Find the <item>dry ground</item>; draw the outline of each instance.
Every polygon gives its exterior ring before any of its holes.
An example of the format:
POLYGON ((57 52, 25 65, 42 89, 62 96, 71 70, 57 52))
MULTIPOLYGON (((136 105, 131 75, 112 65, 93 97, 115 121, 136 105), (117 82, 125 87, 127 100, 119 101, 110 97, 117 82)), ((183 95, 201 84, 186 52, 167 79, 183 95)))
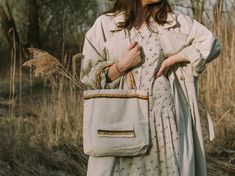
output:
MULTIPOLYGON (((8 90, 1 88, 0 117, 0 176, 70 176, 81 176, 85 175, 87 160, 87 156, 84 155, 82 149, 82 133, 81 129, 82 121, 81 106, 82 108, 81 92, 74 89, 69 90, 65 88, 55 91, 41 85, 39 81, 34 83, 35 86, 30 90, 27 86, 22 94, 21 106, 18 99, 15 100, 14 109, 14 113, 10 111, 13 104, 7 100, 3 90, 8 90)), ((229 135, 231 133, 234 134, 234 126, 228 125, 225 128, 229 133, 225 132, 224 137, 222 135, 220 124, 216 132, 217 139, 212 143, 207 141, 206 144, 209 176, 231 176, 235 174, 235 153, 234 142, 229 142, 232 136, 229 135)), ((226 125, 228 123, 222 122, 226 125)))

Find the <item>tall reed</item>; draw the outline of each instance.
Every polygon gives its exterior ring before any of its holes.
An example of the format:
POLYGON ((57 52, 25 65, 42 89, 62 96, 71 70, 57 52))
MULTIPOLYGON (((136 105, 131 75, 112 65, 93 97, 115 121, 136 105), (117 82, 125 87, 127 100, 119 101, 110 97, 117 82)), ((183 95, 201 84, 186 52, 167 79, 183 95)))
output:
POLYGON ((211 149, 226 148, 235 148, 235 138, 233 137, 235 134, 234 125, 235 127, 235 119, 233 118, 235 115, 235 79, 234 75, 235 65, 235 25, 230 22, 228 15, 234 16, 234 11, 227 14, 223 14, 223 0, 217 0, 213 10, 213 24, 211 30, 214 31, 220 42, 222 48, 220 56, 214 61, 208 65, 206 70, 201 75, 199 87, 200 96, 206 104, 212 116, 214 123, 216 134, 216 138, 211 149))

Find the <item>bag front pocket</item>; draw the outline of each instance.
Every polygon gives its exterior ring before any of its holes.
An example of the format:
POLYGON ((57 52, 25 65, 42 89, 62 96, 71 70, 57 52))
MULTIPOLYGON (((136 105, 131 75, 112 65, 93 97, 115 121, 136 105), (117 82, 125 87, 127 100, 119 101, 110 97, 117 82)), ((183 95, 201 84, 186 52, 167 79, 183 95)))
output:
POLYGON ((144 154, 148 151, 149 147, 149 126, 148 122, 144 121, 139 123, 129 124, 117 124, 97 125, 97 129, 83 129, 86 131, 90 131, 84 139, 84 150, 85 154, 86 154, 98 157, 107 156, 134 156, 144 154))
POLYGON ((97 135, 100 137, 104 137, 121 138, 131 138, 135 137, 134 128, 134 126, 132 125, 112 125, 106 126, 102 125, 97 128, 97 135))

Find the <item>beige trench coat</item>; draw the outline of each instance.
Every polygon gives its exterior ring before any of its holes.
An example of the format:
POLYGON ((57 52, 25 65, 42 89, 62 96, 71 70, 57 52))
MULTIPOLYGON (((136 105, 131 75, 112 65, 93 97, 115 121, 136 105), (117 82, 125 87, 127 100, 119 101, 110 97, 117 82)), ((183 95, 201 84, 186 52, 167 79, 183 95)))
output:
MULTIPOLYGON (((177 117, 179 128, 180 149, 182 154, 180 159, 181 167, 181 176, 206 176, 206 163, 201 126, 198 103, 197 83, 199 74, 206 68, 206 65, 218 56, 220 52, 220 45, 213 33, 204 26, 193 19, 175 10, 173 13, 169 13, 167 19, 168 23, 163 25, 159 25, 151 18, 151 25, 155 31, 159 33, 160 38, 165 56, 166 57, 176 54, 179 54, 184 56, 191 62, 186 64, 176 64, 169 70, 167 76, 170 81, 172 92, 174 96, 177 117)), ((85 35, 85 39, 83 51, 84 57, 82 64, 80 77, 82 82, 86 85, 88 89, 96 89, 97 73, 101 71, 101 87, 105 89, 117 88, 120 81, 120 77, 111 83, 107 83, 106 76, 107 70, 104 69, 107 64, 113 63, 116 59, 120 58, 122 53, 129 46, 128 33, 126 30, 119 30, 117 23, 125 21, 123 13, 121 13, 114 17, 103 15, 97 18, 94 24, 85 35)), ((208 120, 209 138, 211 141, 214 137, 213 125, 208 114, 207 120, 208 120)))

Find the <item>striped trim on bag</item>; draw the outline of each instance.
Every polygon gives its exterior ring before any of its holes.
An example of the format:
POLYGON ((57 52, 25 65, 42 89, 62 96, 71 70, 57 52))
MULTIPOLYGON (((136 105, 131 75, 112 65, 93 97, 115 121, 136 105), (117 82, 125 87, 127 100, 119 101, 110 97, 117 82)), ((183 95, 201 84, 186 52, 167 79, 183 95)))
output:
POLYGON ((97 132, 98 136, 103 137, 125 137, 129 138, 131 137, 135 137, 135 135, 134 130, 122 130, 118 131, 114 130, 97 130, 97 132))
POLYGON ((148 100, 148 96, 146 96, 138 94, 104 94, 106 93, 102 94, 100 93, 98 94, 86 95, 84 96, 84 100, 86 100, 94 98, 136 98, 146 100, 148 100))

